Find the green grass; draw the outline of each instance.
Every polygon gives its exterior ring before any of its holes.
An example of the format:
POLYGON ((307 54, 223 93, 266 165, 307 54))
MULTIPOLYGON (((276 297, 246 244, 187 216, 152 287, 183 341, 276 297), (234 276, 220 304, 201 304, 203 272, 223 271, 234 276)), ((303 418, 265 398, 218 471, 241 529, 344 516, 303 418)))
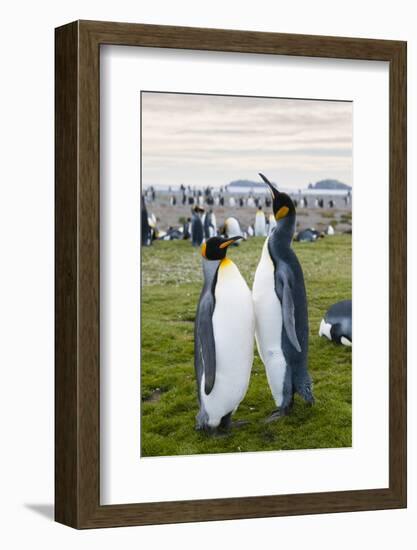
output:
MULTIPOLYGON (((227 436, 214 438, 195 431, 195 416, 198 410, 193 361, 193 333, 195 312, 202 284, 201 254, 186 241, 157 242, 151 247, 142 249, 142 357, 141 372, 142 456, 184 455, 211 453, 346 447, 351 446, 351 349, 331 343, 318 336, 319 323, 326 309, 334 302, 351 297, 351 235, 340 235, 321 239, 315 243, 293 243, 303 268, 308 296, 310 329, 309 368, 314 383, 315 405, 310 407, 297 397, 291 415, 271 424, 262 423, 275 407, 268 385, 263 367, 256 350, 249 390, 234 417, 251 421, 227 436)), ((237 265, 251 287, 263 244, 263 238, 253 238, 237 247, 229 250, 228 255, 237 265)))

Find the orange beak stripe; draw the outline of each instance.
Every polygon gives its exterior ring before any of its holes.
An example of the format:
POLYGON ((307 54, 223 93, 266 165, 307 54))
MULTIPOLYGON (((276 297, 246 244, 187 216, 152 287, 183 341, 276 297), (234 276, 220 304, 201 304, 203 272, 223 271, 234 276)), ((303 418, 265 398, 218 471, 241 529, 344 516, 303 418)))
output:
POLYGON ((220 249, 223 249, 227 247, 234 242, 236 241, 232 240, 234 239, 227 241, 224 243, 223 243, 220 245, 219 246, 220 249))
POLYGON ((201 253, 203 257, 206 257, 206 243, 204 242, 201 247, 201 253))

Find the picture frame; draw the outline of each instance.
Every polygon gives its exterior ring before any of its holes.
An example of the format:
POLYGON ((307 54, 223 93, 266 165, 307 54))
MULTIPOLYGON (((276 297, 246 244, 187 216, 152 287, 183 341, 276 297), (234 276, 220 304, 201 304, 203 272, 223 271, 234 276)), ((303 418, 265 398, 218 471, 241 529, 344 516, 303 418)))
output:
POLYGON ((78 529, 281 516, 402 508, 406 506, 406 192, 406 42, 396 41, 270 33, 89 21, 77 21, 55 29, 55 113, 56 117, 55 144, 55 216, 56 239, 55 272, 56 278, 55 383, 55 521, 78 529), (199 50, 342 59, 385 61, 389 63, 389 197, 390 219, 389 271, 389 487, 376 489, 213 499, 104 505, 100 504, 100 143, 100 49, 102 45, 140 46, 171 49, 199 50))

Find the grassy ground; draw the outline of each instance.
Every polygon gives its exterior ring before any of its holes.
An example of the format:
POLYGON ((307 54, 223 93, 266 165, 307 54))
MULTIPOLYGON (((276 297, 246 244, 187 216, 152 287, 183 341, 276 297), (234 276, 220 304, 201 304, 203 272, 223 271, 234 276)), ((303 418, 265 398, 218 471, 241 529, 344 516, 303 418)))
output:
MULTIPOLYGON (((193 332, 195 312, 202 284, 202 276, 199 251, 185 241, 157 242, 151 247, 142 249, 142 357, 141 371, 142 456, 155 456, 269 450, 351 447, 351 349, 333 344, 318 336, 319 323, 326 309, 334 302, 351 297, 351 235, 339 235, 319 240, 315 243, 293 243, 303 268, 308 295, 310 331, 309 369, 314 382, 315 406, 310 408, 297 396, 292 414, 270 425, 262 422, 275 407, 268 385, 263 366, 256 351, 249 389, 234 418, 249 420, 249 424, 234 430, 228 437, 210 438, 194 430, 195 415, 198 411, 193 362, 193 332)), ((228 251, 228 255, 238 266, 250 287, 263 245, 263 238, 253 238, 228 251)))

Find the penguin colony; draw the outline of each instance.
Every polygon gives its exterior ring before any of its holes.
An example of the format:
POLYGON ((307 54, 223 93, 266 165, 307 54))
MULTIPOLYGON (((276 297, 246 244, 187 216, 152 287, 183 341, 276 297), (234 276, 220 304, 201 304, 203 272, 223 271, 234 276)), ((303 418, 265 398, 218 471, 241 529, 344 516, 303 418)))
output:
MULTIPOLYGON (((232 196, 225 198, 225 190, 222 186, 219 192, 214 192, 211 187, 201 190, 181 185, 178 192, 174 192, 170 186, 168 190, 169 196, 168 202, 171 207, 189 205, 192 214, 177 227, 169 226, 167 230, 159 229, 156 217, 147 211, 146 203, 151 204, 155 201, 157 194, 153 186, 146 188, 142 195, 142 231, 141 238, 142 246, 150 246, 154 240, 189 240, 194 247, 200 247, 204 239, 219 235, 228 236, 228 223, 239 226, 239 222, 235 216, 230 216, 222 227, 217 228, 212 206, 223 207, 227 203, 230 208, 236 209, 246 207, 257 209, 254 224, 248 226, 243 231, 239 228, 239 232, 245 239, 252 236, 268 237, 275 227, 276 221, 272 213, 268 216, 264 213, 263 208, 270 209, 272 200, 268 196, 262 197, 254 196, 252 191, 245 197, 241 196, 236 198, 232 196)), ((334 234, 334 228, 330 224, 322 234, 313 227, 300 230, 295 236, 295 241, 314 242, 320 237, 334 234)), ((307 197, 301 195, 301 191, 298 191, 298 201, 293 197, 293 203, 296 208, 307 208, 309 204, 307 197)), ((316 198, 313 202, 310 198, 311 207, 319 208, 325 208, 324 198, 316 198)), ((350 203, 350 191, 341 199, 347 207, 350 203)), ((337 205, 332 198, 325 204, 329 208, 333 208, 337 205)))
MULTIPOLYGON (((204 282, 196 313, 194 337, 194 359, 199 409, 196 419, 196 429, 213 435, 229 431, 231 427, 238 424, 232 422, 232 416, 245 396, 248 388, 253 359, 254 339, 261 359, 265 367, 268 382, 276 407, 265 421, 271 422, 291 413, 296 392, 311 406, 314 402, 311 379, 308 370, 308 313, 303 271, 291 244, 293 239, 297 241, 312 242, 324 236, 313 228, 304 229, 295 236, 296 218, 295 203, 290 196, 278 190, 264 175, 260 174, 263 181, 270 189, 272 200, 265 201, 265 206, 272 206, 273 213, 266 217, 259 202, 251 196, 248 201, 258 208, 253 229, 250 225, 247 232, 242 232, 239 222, 235 217, 228 217, 219 232, 213 210, 204 211, 202 195, 188 197, 188 204, 192 205, 190 218, 178 229, 170 228, 165 234, 157 236, 156 221, 153 215, 149 216, 142 196, 142 246, 149 246, 155 238, 170 240, 177 238, 190 239, 194 247, 201 247, 204 282), (239 240, 252 235, 266 237, 255 274, 252 293, 248 287, 238 268, 227 256, 228 247, 237 246, 239 240)), ((351 301, 347 300, 331 306, 321 321, 319 334, 338 344, 352 346, 352 328, 351 301)), ((334 235, 334 228, 330 225, 326 231, 326 235, 334 235)), ((306 198, 300 200, 300 208, 308 207, 306 198)), ((323 200, 316 200, 315 207, 323 207, 323 200)), ((186 204, 187 199, 184 192, 181 204, 186 204)), ((171 204, 175 204, 175 197, 171 197, 171 204)), ((231 196, 232 206, 237 204, 231 196)), ((225 203, 220 196, 219 204, 225 203)))

